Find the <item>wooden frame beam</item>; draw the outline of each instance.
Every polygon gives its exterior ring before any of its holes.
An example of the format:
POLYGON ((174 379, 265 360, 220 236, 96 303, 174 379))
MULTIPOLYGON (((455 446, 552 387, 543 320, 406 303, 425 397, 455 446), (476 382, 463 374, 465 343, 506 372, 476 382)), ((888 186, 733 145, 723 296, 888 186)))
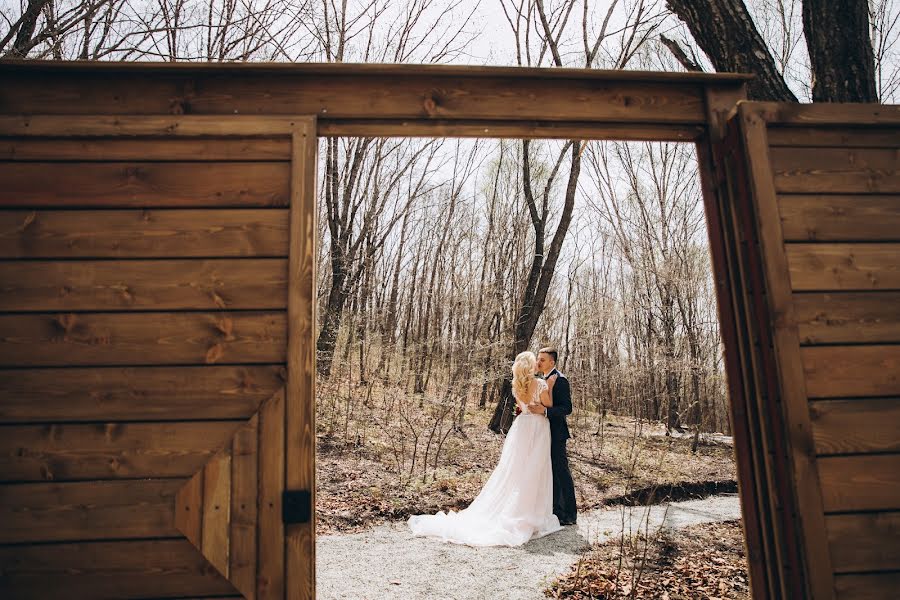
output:
POLYGON ((317 115, 319 135, 557 138, 694 141, 709 128, 709 111, 730 107, 710 107, 710 99, 743 97, 748 75, 496 67, 338 64, 273 64, 114 63, 39 61, 0 61, 0 114, 215 115, 230 114, 317 115))

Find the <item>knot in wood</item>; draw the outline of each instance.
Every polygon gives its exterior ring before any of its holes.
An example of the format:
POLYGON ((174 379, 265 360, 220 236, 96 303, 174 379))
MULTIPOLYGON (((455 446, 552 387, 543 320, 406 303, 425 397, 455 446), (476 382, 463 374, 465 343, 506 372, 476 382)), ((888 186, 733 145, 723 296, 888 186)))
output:
POLYGON ((423 105, 426 115, 433 116, 437 114, 439 101, 436 94, 432 92, 426 95, 424 99, 423 105))

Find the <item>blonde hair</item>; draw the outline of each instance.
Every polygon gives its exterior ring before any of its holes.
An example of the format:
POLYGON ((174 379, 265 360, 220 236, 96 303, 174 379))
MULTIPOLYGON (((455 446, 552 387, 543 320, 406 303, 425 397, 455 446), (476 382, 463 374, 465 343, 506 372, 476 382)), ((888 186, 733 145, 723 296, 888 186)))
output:
POLYGON ((528 389, 531 382, 535 377, 536 361, 536 357, 534 353, 529 351, 524 351, 517 355, 512 366, 512 374, 513 374, 512 387, 513 395, 521 401, 526 403, 530 400, 527 396, 528 389))

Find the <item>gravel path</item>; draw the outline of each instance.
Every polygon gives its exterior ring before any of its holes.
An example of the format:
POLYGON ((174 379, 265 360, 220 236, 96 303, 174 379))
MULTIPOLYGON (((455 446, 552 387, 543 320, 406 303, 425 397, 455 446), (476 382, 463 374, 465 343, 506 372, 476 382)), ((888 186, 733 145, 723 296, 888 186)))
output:
POLYGON ((567 571, 589 543, 614 537, 623 531, 640 531, 649 524, 651 532, 662 526, 673 528, 702 523, 740 519, 740 507, 737 495, 725 494, 702 499, 647 507, 613 507, 580 514, 578 525, 530 542, 519 548, 500 547, 476 548, 413 537, 404 523, 384 525, 360 534, 337 534, 317 537, 317 597, 324 599, 456 599, 460 600, 501 598, 543 600, 542 590, 553 576, 567 571))

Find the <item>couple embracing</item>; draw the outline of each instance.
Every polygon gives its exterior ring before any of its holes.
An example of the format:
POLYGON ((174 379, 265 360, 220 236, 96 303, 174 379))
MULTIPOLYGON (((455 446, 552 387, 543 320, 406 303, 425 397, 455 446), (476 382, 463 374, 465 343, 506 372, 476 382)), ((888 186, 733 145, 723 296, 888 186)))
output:
POLYGON ((517 416, 509 430, 497 465, 480 492, 471 505, 462 511, 411 516, 408 522, 414 535, 437 537, 441 540, 475 546, 518 545, 558 530, 564 525, 574 525, 577 517, 574 487, 566 455, 566 441, 570 437, 566 417, 572 410, 569 382, 556 368, 558 352, 548 347, 540 350, 537 355, 528 351, 518 354, 512 366, 512 388, 517 416))

